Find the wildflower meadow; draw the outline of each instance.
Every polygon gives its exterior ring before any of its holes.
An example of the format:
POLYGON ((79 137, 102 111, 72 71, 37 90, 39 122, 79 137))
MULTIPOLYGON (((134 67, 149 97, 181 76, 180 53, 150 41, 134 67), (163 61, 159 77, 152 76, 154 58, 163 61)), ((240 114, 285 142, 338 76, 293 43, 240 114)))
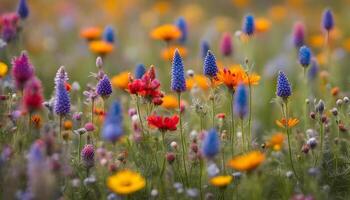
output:
POLYGON ((0 0, 0 199, 36 200, 73 199, 141 200, 145 199, 172 200, 192 199, 205 200, 243 199, 250 200, 301 200, 350 199, 350 65, 350 35, 349 14, 350 4, 349 0, 290 0, 270 1, 248 0, 151 0, 0 0))

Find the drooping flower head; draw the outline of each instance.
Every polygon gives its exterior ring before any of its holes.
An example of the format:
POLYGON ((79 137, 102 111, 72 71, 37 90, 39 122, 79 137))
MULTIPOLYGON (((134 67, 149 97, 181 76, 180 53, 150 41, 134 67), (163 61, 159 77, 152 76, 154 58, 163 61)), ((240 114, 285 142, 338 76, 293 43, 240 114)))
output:
POLYGON ((309 80, 314 80, 316 78, 319 71, 319 66, 317 60, 314 58, 312 58, 311 61, 310 68, 308 72, 308 76, 309 80))
POLYGON ((42 86, 40 80, 35 77, 32 77, 27 83, 24 89, 23 100, 23 104, 26 111, 31 112, 38 110, 42 108, 43 99, 42 92, 42 86))
POLYGON ((155 115, 151 115, 147 118, 148 124, 149 126, 158 128, 158 130, 162 132, 170 131, 174 131, 178 128, 176 127, 179 121, 179 117, 176 115, 169 117, 165 117, 157 115, 153 114, 155 115))
POLYGON ((87 168, 90 168, 94 166, 94 155, 95 153, 94 148, 92 144, 86 144, 82 150, 81 152, 81 156, 83 165, 87 168))
POLYGON ((138 79, 143 78, 141 77, 145 74, 146 70, 145 66, 142 64, 138 64, 135 68, 134 75, 136 79, 138 79))
POLYGON ((180 36, 179 40, 181 43, 185 43, 187 39, 188 35, 188 29, 186 21, 183 17, 179 17, 176 21, 175 23, 177 27, 178 27, 181 32, 181 38, 180 36))
POLYGON ((203 60, 204 61, 206 57, 207 53, 210 49, 210 45, 209 45, 208 41, 204 40, 201 42, 200 50, 201 50, 200 56, 201 54, 201 57, 203 60))
POLYGON ((115 34, 114 30, 112 26, 107 26, 104 31, 103 33, 103 37, 104 41, 105 41, 109 43, 114 43, 115 41, 115 34))
POLYGON ((122 113, 122 109, 120 104, 118 101, 114 101, 112 104, 106 117, 104 123, 102 130, 102 135, 103 139, 111 142, 114 143, 119 140, 124 133, 122 125, 122 119, 123 121, 122 113))
POLYGON ((27 0, 19 0, 19 3, 17 8, 17 12, 21 19, 26 19, 29 15, 29 10, 27 2, 27 0))
POLYGON ((327 31, 328 31, 328 32, 334 28, 334 19, 333 14, 331 10, 332 9, 326 9, 323 13, 322 24, 322 28, 327 31))
POLYGON ((217 75, 218 69, 216 62, 216 58, 215 57, 209 49, 205 58, 203 69, 203 74, 211 78, 213 78, 217 75))
POLYGON ((294 24, 293 31, 293 43, 295 47, 299 49, 300 47, 304 45, 305 41, 305 27, 303 23, 299 22, 298 22, 294 24))
POLYGON ((17 89, 23 89, 27 81, 33 77, 34 73, 34 69, 32 65, 26 52, 22 52, 20 56, 19 57, 15 57, 12 61, 12 75, 15 81, 17 89))
POLYGON ((99 95, 103 98, 107 98, 111 95, 112 91, 112 86, 110 81, 107 75, 104 75, 103 77, 98 83, 96 87, 96 91, 98 95, 99 95))
POLYGON ((225 56, 230 56, 232 54, 233 50, 232 42, 232 38, 231 34, 226 32, 227 33, 224 33, 221 39, 220 46, 221 53, 225 56))
POLYGON ((202 152, 204 156, 210 159, 211 158, 215 157, 215 155, 217 155, 220 149, 220 140, 217 132, 216 129, 213 128, 207 133, 202 144, 202 152))
POLYGON ((183 61, 177 49, 175 51, 172 64, 172 71, 171 88, 172 90, 179 93, 182 92, 184 92, 186 89, 186 85, 184 68, 183 61))
POLYGON ((244 84, 242 84, 242 83, 238 85, 235 95, 234 104, 235 111, 238 116, 242 119, 245 117, 248 111, 248 97, 247 90, 244 84))
POLYGON ((308 48, 310 47, 308 47, 304 45, 305 46, 302 46, 299 50, 299 62, 301 65, 301 66, 305 68, 309 66, 311 61, 312 54, 310 49, 308 48))
MULTIPOLYGON (((54 110, 56 114, 62 116, 68 114, 70 111, 70 99, 69 94, 67 90, 65 85, 64 78, 61 79, 56 77, 55 80, 55 95, 54 110)), ((59 72, 60 70, 60 69, 64 69, 60 67, 59 72)))
POLYGON ((291 97, 292 91, 291 86, 287 77, 281 70, 278 75, 277 82, 277 88, 276 95, 284 99, 287 99, 290 95, 291 97))
POLYGON ((254 34, 255 30, 255 26, 254 17, 251 15, 246 15, 244 19, 242 29, 243 33, 249 36, 252 36, 254 34))

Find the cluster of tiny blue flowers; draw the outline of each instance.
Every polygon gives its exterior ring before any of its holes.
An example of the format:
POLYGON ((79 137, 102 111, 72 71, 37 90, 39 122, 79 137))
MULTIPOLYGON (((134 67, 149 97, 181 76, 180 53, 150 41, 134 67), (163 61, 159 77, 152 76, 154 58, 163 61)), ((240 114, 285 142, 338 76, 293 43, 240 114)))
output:
POLYGON ((254 17, 252 15, 248 15, 246 16, 245 17, 245 18, 243 22, 243 25, 242 30, 244 34, 245 32, 245 34, 250 36, 254 34, 255 30, 255 26, 254 17))
POLYGON ((111 95, 112 91, 112 86, 109 79, 107 75, 103 75, 105 76, 98 82, 96 89, 97 94, 104 98, 110 97, 108 96, 111 95))
POLYGON ((308 47, 304 45, 305 46, 302 46, 299 50, 299 63, 304 67, 308 67, 310 64, 312 55, 311 51, 308 47))
POLYGON ((202 152, 205 157, 209 158, 213 158, 219 152, 220 148, 220 140, 217 132, 214 128, 210 130, 205 137, 203 142, 202 145, 202 152))
POLYGON ((184 67, 182 59, 178 51, 179 50, 176 50, 173 58, 172 67, 172 74, 171 85, 171 89, 176 92, 184 92, 186 89, 186 84, 185 80, 184 67))
POLYGON ((235 96, 235 99, 234 106, 236 114, 242 119, 244 118, 247 113, 248 109, 248 98, 247 91, 244 85, 245 84, 240 84, 237 88, 235 96))
POLYGON ((218 70, 216 62, 216 58, 215 57, 210 50, 209 50, 206 55, 204 63, 203 70, 204 75, 208 76, 209 77, 215 77, 217 74, 218 70))
POLYGON ((61 81, 57 81, 55 97, 54 110, 56 114, 61 116, 64 115, 68 114, 70 111, 70 98, 67 90, 66 89, 65 84, 63 80, 59 80, 61 81))
POLYGON ((282 98, 289 98, 287 97, 291 96, 292 92, 291 86, 286 75, 281 71, 280 71, 278 75, 277 82, 277 88, 276 95, 282 98))

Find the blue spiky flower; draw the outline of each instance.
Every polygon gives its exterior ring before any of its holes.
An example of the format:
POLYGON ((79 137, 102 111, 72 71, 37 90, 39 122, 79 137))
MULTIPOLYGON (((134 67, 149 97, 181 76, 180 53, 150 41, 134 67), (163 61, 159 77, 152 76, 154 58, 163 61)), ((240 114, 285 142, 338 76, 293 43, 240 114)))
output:
POLYGON ((276 95, 284 99, 287 99, 290 95, 291 97, 292 91, 291 86, 286 75, 281 70, 278 75, 277 82, 277 88, 276 95))
POLYGON ((247 90, 244 84, 239 84, 239 85, 236 90, 235 97, 234 106, 236 114, 242 119, 246 116, 248 109, 248 99, 247 90))
POLYGON ((205 59, 205 58, 207 54, 207 53, 210 49, 210 47, 209 43, 205 40, 201 42, 201 49, 200 47, 201 52, 201 56, 204 61, 205 59))
POLYGON ((172 72, 171 85, 171 89, 176 92, 183 92, 186 90, 186 86, 184 68, 183 61, 177 49, 176 48, 174 55, 172 65, 172 72))
POLYGON ((96 89, 97 94, 104 98, 108 98, 111 95, 112 91, 112 86, 109 79, 107 75, 104 75, 102 79, 98 82, 96 89))
POLYGON ((308 67, 310 64, 312 55, 311 51, 308 46, 303 45, 305 46, 302 46, 299 50, 299 63, 300 63, 302 67, 308 67))
POLYGON ((204 156, 208 158, 212 158, 219 153, 220 147, 220 140, 217 132, 216 129, 213 128, 207 133, 202 144, 202 152, 204 156))
POLYGON ((184 18, 183 17, 179 17, 176 21, 175 24, 180 30, 182 34, 180 38, 179 37, 179 41, 182 43, 185 43, 187 39, 188 35, 188 29, 187 24, 184 18))
POLYGON ((70 111, 70 98, 67 90, 66 89, 65 84, 63 80, 58 80, 56 83, 56 87, 54 107, 54 110, 56 114, 62 116, 68 114, 70 111))
POLYGON ((244 33, 249 36, 253 35, 255 31, 255 24, 254 17, 251 15, 246 15, 244 19, 242 29, 243 33, 244 33))
POLYGON ((145 74, 146 70, 145 66, 142 64, 138 64, 135 68, 134 75, 136 79, 138 79, 143 78, 141 77, 145 74))
POLYGON ((322 26, 325 30, 330 31, 332 28, 333 30, 334 25, 334 21, 333 14, 331 10, 332 9, 326 9, 323 13, 322 26))
POLYGON ((119 140, 124 133, 122 125, 123 118, 122 115, 122 109, 120 104, 118 101, 114 101, 112 104, 106 117, 104 123, 102 130, 102 135, 103 139, 111 142, 114 143, 119 140))
POLYGON ((216 58, 215 57, 210 50, 207 53, 207 54, 204 61, 203 71, 204 75, 205 75, 212 78, 213 77, 215 77, 217 75, 218 69, 216 62, 216 58))
POLYGON ((107 26, 104 31, 103 36, 104 40, 109 43, 114 43, 115 39, 115 35, 114 30, 112 26, 107 26))
POLYGON ((29 10, 27 2, 27 0, 19 0, 19 3, 17 9, 17 13, 20 17, 22 19, 26 19, 29 15, 29 10))

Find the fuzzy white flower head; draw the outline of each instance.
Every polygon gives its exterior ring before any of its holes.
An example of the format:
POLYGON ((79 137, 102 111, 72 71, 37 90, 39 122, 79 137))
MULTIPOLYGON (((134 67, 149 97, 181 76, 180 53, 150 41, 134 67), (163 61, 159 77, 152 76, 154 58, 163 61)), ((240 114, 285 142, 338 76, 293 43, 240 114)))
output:
POLYGON ((177 142, 174 141, 170 143, 170 145, 173 149, 177 149, 178 145, 177 142))
POLYGON ((131 118, 131 119, 133 123, 137 123, 139 120, 138 115, 133 115, 131 118))

